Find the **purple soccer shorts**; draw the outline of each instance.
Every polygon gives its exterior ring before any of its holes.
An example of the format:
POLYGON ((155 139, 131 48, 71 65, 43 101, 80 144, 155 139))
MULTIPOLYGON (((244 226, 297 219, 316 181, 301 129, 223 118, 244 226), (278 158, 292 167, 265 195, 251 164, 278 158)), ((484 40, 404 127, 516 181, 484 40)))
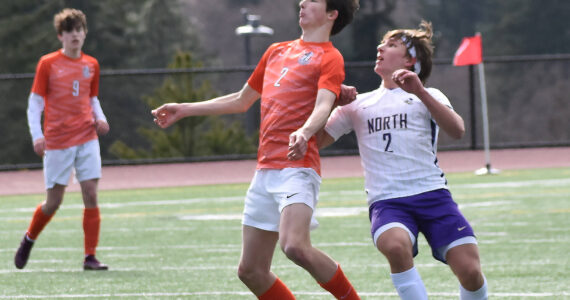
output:
POLYGON ((453 242, 466 237, 472 237, 473 242, 475 236, 472 228, 466 219, 459 210, 457 205, 453 200, 450 193, 447 189, 440 189, 411 196, 377 201, 372 204, 369 209, 369 216, 371 223, 371 233, 373 237, 377 230, 386 224, 395 223, 403 224, 415 237, 413 255, 416 256, 418 252, 417 247, 417 240, 419 232, 424 235, 432 250, 432 254, 436 259, 445 263, 446 261, 442 254, 447 252, 442 250, 453 242))

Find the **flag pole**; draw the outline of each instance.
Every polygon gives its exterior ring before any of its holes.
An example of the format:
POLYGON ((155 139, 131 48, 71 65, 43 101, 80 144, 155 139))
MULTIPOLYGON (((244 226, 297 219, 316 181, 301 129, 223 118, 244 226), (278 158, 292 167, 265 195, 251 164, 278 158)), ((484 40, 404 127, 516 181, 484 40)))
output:
POLYGON ((496 174, 500 171, 491 167, 490 149, 489 126, 488 118, 487 101, 486 88, 484 70, 484 65, 482 60, 478 65, 479 82, 481 98, 483 129, 484 148, 485 160, 486 163, 484 168, 479 169, 475 171, 475 174, 479 175, 496 174))

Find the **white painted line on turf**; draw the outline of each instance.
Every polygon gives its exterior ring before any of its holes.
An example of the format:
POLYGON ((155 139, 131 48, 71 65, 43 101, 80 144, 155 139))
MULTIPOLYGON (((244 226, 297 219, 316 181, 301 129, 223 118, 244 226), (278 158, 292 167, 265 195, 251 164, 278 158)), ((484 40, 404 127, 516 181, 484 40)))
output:
MULTIPOLYGON (((214 202, 218 203, 231 202, 243 201, 244 196, 233 196, 229 197, 215 197, 209 198, 205 197, 201 198, 195 198, 172 200, 141 201, 126 202, 116 203, 104 203, 106 202, 99 203, 99 208, 110 208, 108 209, 128 207, 153 206, 176 205, 188 204, 192 204, 208 202, 214 202)), ((34 207, 29 207, 27 208, 20 208, 4 209, 0 209, 0 213, 21 212, 34 212, 36 208, 34 207)), ((60 206, 59 210, 66 209, 83 209, 85 205, 81 204, 71 204, 67 205, 63 204, 65 205, 60 206)))
MULTIPOLYGON (((336 217, 353 216, 358 215, 364 213, 368 213, 368 208, 363 206, 364 207, 347 207, 325 208, 316 208, 316 217, 336 217)), ((208 221, 215 220, 241 220, 243 215, 241 213, 237 214, 210 214, 188 215, 180 216, 179 219, 184 220, 208 221)))
POLYGON ((468 188, 472 189, 489 188, 502 188, 506 187, 511 188, 525 187, 534 186, 568 186, 570 183, 570 178, 565 178, 563 179, 553 179, 535 180, 519 181, 497 182, 489 183, 467 184, 462 184, 452 185, 452 188, 468 188))
MULTIPOLYGON (((152 206, 175 205, 201 203, 214 201, 218 203, 223 202, 230 202, 243 201, 244 195, 239 196, 217 197, 205 197, 184 199, 172 200, 140 201, 113 203, 100 203, 98 207, 105 208, 117 208, 135 206, 152 206)), ((488 183, 464 184, 451 185, 451 189, 458 188, 478 189, 483 188, 499 188, 510 187, 512 188, 534 186, 566 186, 570 185, 570 178, 564 178, 562 179, 552 179, 538 180, 516 181, 498 182, 488 183)), ((320 195, 325 197, 343 195, 366 195, 360 188, 359 190, 347 190, 331 192, 321 192, 320 195)), ((0 213, 21 212, 33 212, 36 207, 27 207, 25 208, 20 208, 0 209, 0 213)), ((64 204, 58 209, 83 209, 83 204, 74 204, 68 205, 64 204)))
MULTIPOLYGON (((174 297, 197 296, 245 296, 250 297, 253 295, 248 291, 232 291, 228 292, 220 291, 206 291, 199 292, 157 293, 150 292, 148 293, 116 293, 94 294, 69 294, 47 295, 0 295, 0 299, 39 299, 62 298, 112 298, 135 297, 174 297)), ((552 297, 570 296, 570 292, 565 291, 559 292, 544 292, 536 293, 532 292, 502 293, 488 293, 491 298, 521 297, 533 298, 552 297)), ((359 292, 359 296, 374 297, 398 297, 397 292, 359 292)), ((458 292, 429 292, 427 296, 434 297, 458 298, 458 292)), ((301 296, 331 296, 326 292, 313 292, 301 291, 293 293, 296 295, 301 296)))

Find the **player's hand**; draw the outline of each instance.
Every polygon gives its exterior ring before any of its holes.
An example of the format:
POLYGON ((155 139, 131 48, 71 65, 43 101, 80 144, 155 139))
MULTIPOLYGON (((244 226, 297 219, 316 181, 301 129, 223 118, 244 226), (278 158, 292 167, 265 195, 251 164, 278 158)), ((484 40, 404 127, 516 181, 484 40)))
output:
POLYGON ((110 128, 108 123, 106 121, 100 120, 96 120, 95 125, 96 131, 99 136, 101 136, 107 134, 110 128))
POLYGON ((33 142, 34 151, 38 156, 43 157, 45 153, 45 138, 41 137, 43 138, 39 138, 34 141, 33 142))
POLYGON ((405 91, 416 95, 422 91, 424 87, 422 83, 417 74, 409 70, 405 69, 400 69, 395 71, 392 75, 392 79, 399 87, 405 91))
POLYGON ((308 144, 308 139, 302 132, 300 128, 289 136, 289 145, 288 152, 287 156, 289 160, 293 161, 302 159, 305 155, 307 150, 308 144))
POLYGON ((338 100, 336 104, 339 106, 342 106, 350 103, 354 101, 355 100, 358 93, 356 88, 353 86, 349 86, 342 84, 341 85, 341 89, 340 94, 338 100))
POLYGON ((180 118, 177 116, 178 108, 178 104, 174 103, 169 103, 161 106, 156 109, 152 110, 151 112, 154 117, 154 122, 162 128, 166 128, 170 126, 180 118))

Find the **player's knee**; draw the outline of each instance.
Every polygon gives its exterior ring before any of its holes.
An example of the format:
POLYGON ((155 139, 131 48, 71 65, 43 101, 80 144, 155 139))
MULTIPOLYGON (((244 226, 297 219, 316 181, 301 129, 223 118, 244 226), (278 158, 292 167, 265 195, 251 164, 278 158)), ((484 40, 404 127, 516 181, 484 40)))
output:
POLYGON ((287 257, 289 259, 299 265, 302 266, 306 265, 309 261, 308 256, 308 252, 306 248, 298 244, 287 244, 283 246, 282 245, 282 250, 287 257))
POLYGON ((245 265, 241 262, 238 267, 237 274, 238 278, 244 283, 246 284, 250 282, 255 282, 256 280, 259 276, 259 272, 256 272, 256 269, 245 265))
POLYGON ((59 208, 62 202, 61 200, 57 201, 50 201, 45 203, 42 210, 44 214, 49 215, 53 215, 59 208))
POLYGON ((471 287, 473 289, 477 288, 482 284, 483 278, 481 269, 479 265, 475 263, 466 263, 463 267, 456 271, 456 275, 463 286, 467 288, 471 287))
POLYGON ((410 246, 408 244, 401 242, 397 240, 385 240, 381 242, 383 243, 379 243, 378 247, 381 253, 385 255, 389 260, 399 260, 408 258, 412 255, 410 246))

